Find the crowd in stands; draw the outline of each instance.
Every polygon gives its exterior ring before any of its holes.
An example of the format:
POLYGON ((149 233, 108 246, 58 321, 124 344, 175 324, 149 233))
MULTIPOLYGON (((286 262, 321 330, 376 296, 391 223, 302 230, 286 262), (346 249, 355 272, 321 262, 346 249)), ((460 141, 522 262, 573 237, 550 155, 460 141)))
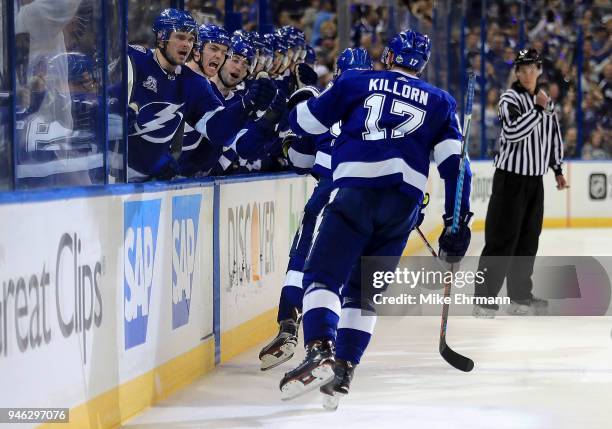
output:
MULTIPOLYGON (((611 89, 612 69, 612 7, 607 0, 572 1, 568 0, 538 0, 529 2, 524 9, 524 45, 538 49, 543 55, 543 73, 539 83, 555 102, 562 127, 566 158, 600 159, 612 158, 611 89), (577 119, 578 87, 578 61, 581 53, 582 149, 577 153, 578 123, 577 119), (578 46, 579 26, 582 30, 582 47, 578 46)), ((521 7, 519 1, 509 0, 487 1, 485 57, 486 82, 485 127, 486 157, 494 156, 500 129, 497 108, 499 95, 514 79, 512 63, 520 42, 521 7)), ((271 15, 276 26, 292 25, 303 30, 309 42, 315 47, 318 62, 316 68, 322 88, 332 77, 334 60, 339 51, 337 4, 335 0, 278 0, 271 3, 271 15)), ((365 47, 376 62, 374 67, 383 68, 379 61, 389 26, 388 7, 370 5, 383 2, 351 2, 351 27, 350 43, 355 47, 365 47)), ((434 27, 434 2, 430 0, 400 0, 397 13, 405 17, 401 25, 418 24, 421 30, 446 31, 447 19, 438 19, 434 27)), ((470 13, 466 15, 465 44, 464 54, 468 64, 479 71, 481 47, 480 13, 470 13)), ((185 6, 193 10, 199 9, 206 18, 222 21, 223 1, 203 0, 188 0, 185 6)), ((257 0, 236 0, 235 6, 242 16, 244 29, 257 29, 257 0)), ((473 126, 471 151, 472 157, 480 157, 480 126, 473 126)), ((459 48, 460 31, 457 25, 450 34, 452 38, 451 46, 459 48)), ((467 11, 481 11, 480 0, 467 1, 467 11)), ((480 100, 477 95, 473 123, 480 124, 480 100)), ((438 9, 438 16, 449 11, 438 9)), ((453 8, 452 13, 461 11, 453 8)))
MULTIPOLYGON (((383 6, 384 0, 347 1, 350 34, 342 34, 350 47, 366 47, 374 61, 374 69, 382 69, 381 57, 390 32, 402 28, 412 27, 431 36, 434 42, 432 55, 436 55, 424 72, 424 78, 452 93, 455 98, 460 99, 464 64, 479 73, 484 62, 484 76, 479 76, 475 101, 470 151, 472 158, 491 157, 496 153, 500 129, 497 108, 499 96, 515 79, 512 63, 520 45, 536 48, 543 57, 543 72, 539 83, 555 103, 563 135, 565 157, 591 160, 612 159, 612 61, 612 6, 608 0, 533 0, 522 9, 518 0, 491 0, 487 1, 485 34, 481 36, 481 21, 479 0, 467 0, 465 8, 471 13, 461 14, 462 2, 435 2, 431 0, 397 0, 397 10, 383 6), (483 112, 485 127, 480 126, 483 112)), ((29 58, 17 57, 17 100, 18 179, 39 181, 40 165, 63 166, 67 173, 59 176, 63 185, 71 183, 63 176, 70 175, 77 184, 103 183, 103 174, 91 175, 86 183, 64 161, 78 158, 102 171, 102 148, 96 136, 100 123, 97 113, 99 85, 99 46, 94 29, 98 24, 92 2, 84 0, 61 0, 62 7, 40 22, 40 1, 19 3, 17 28, 30 38, 16 37, 17 52, 29 52, 29 58), (49 143, 47 152, 29 150, 32 143, 43 132, 49 142, 60 139, 67 142, 59 152, 49 143), (53 28, 58 49, 45 51, 48 40, 38 36, 38 30, 53 28), (75 76, 65 75, 66 61, 77 61, 72 66, 78 72, 75 76), (57 69, 64 73, 54 77, 51 71, 57 69), (21 49, 21 43, 28 43, 29 50, 21 49), (61 66, 52 68, 53 60, 61 66), (67 94, 80 94, 77 99, 67 94)), ((315 70, 319 88, 324 88, 333 77, 335 61, 341 49, 337 0, 277 0, 269 2, 270 21, 277 28, 295 27, 303 32, 306 42, 313 47, 316 54, 315 70)), ((155 46, 151 24, 165 4, 158 0, 128 0, 128 42, 152 50, 155 46)), ((224 23, 225 0, 185 0, 185 6, 199 24, 224 23)), ((234 0, 234 11, 239 13, 243 32, 255 31, 258 27, 259 0, 234 0)), ((110 147, 119 147, 123 133, 119 104, 110 102, 108 108, 110 147)), ((119 89, 121 81, 119 70, 121 47, 118 42, 109 46, 109 87, 119 89)), ((8 165, 9 153, 6 147, 0 147, 0 157, 8 165)), ((120 22, 116 11, 109 15, 109 19, 120 22)))

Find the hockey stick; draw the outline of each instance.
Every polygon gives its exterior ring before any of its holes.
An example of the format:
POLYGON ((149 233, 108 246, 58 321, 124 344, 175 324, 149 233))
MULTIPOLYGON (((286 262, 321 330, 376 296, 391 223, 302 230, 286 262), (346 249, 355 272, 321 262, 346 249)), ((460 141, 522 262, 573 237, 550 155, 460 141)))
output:
MULTIPOLYGON (((475 74, 471 71, 469 75, 466 107, 464 120, 464 124, 459 173, 456 190, 454 211, 451 232, 455 234, 458 230, 465 171, 465 161, 467 154, 467 149, 469 138, 469 132, 471 120, 475 81, 475 74)), ((471 359, 456 352, 449 347, 446 341, 446 336, 449 308, 450 304, 448 302, 450 296, 451 282, 445 283, 444 294, 444 302, 442 311, 440 335, 439 347, 439 351, 442 357, 452 366, 462 371, 467 372, 471 371, 474 367, 474 363, 471 359)), ((424 240, 425 238, 419 230, 419 233, 424 240)), ((451 264, 451 270, 455 269, 451 264)))
MULTIPOLYGON (((440 353, 445 360, 452 366, 462 371, 467 372, 471 371, 474 366, 474 362, 465 356, 461 355, 450 348, 446 342, 446 324, 448 317, 448 311, 449 305, 445 303, 443 309, 442 322, 442 328, 440 334, 440 353)), ((419 227, 416 227, 417 232, 433 257, 438 258, 437 254, 419 227)), ((447 282, 445 285, 445 301, 446 303, 446 297, 450 296, 450 291, 451 283, 447 282)))

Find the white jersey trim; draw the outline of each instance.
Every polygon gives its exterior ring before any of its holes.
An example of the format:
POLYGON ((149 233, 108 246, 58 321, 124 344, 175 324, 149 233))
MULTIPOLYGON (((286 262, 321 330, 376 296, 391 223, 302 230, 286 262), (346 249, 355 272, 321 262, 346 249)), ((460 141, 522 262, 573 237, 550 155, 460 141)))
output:
POLYGON ((342 308, 340 320, 339 319, 338 329, 353 329, 365 332, 371 335, 373 334, 375 325, 378 317, 373 313, 370 315, 362 315, 362 310, 357 308, 342 308))
POLYGON ((284 285, 284 287, 287 286, 302 288, 303 287, 302 285, 304 273, 299 271, 291 270, 289 270, 286 275, 284 285))
POLYGON ((289 159, 295 167, 304 169, 308 169, 312 168, 315 162, 315 156, 311 155, 307 155, 299 152, 293 149, 294 148, 289 148, 288 155, 289 159))
POLYGON ((321 166, 327 169, 331 169, 331 155, 325 153, 320 151, 319 150, 316 154, 315 163, 316 164, 321 166))
POLYGON ((305 131, 310 134, 317 135, 322 134, 328 131, 328 128, 323 125, 310 111, 307 104, 307 100, 297 105, 296 109, 297 119, 298 125, 305 131))
POLYGON ((207 128, 207 122, 219 111, 223 110, 225 106, 219 106, 214 110, 210 111, 203 115, 203 116, 196 124, 195 129, 203 135, 209 140, 211 139, 208 137, 207 128))
POLYGON ((103 166, 103 154, 88 155, 80 157, 55 160, 51 161, 32 164, 21 164, 16 166, 16 176, 21 179, 26 178, 41 178, 50 176, 56 174, 65 173, 69 173, 92 170, 103 166))
POLYGON ((341 304, 338 296, 329 290, 325 289, 316 289, 311 292, 304 295, 303 302, 303 308, 304 314, 308 311, 317 308, 326 308, 332 311, 340 318, 341 310, 341 304))
POLYGON ((440 142, 434 146, 434 160, 438 166, 442 164, 447 158, 453 155, 461 155, 461 141, 454 139, 447 139, 440 142))
POLYGON ((339 164, 333 172, 333 181, 345 178, 377 178, 393 174, 401 173, 404 182, 411 185, 424 192, 426 188, 427 181, 427 177, 412 168, 402 158, 393 158, 376 162, 344 162, 339 164))

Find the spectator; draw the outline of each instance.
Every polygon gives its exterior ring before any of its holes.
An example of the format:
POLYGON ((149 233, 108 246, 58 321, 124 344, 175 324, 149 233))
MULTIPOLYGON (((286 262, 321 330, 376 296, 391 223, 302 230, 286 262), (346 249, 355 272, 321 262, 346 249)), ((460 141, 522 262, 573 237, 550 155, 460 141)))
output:
POLYGON ((305 34, 306 40, 312 40, 314 23, 320 7, 320 0, 311 0, 309 6, 305 10, 300 22, 302 28, 305 34))
POLYGON ((321 8, 317 14, 315 18, 313 27, 312 32, 312 42, 313 46, 318 45, 320 37, 320 28, 323 23, 334 19, 335 15, 334 13, 335 7, 333 0, 321 0, 321 8))
POLYGON ((598 85, 603 95, 604 100, 603 107, 605 112, 605 116, 609 117, 612 112, 612 63, 607 63, 603 70, 603 78, 599 81, 598 85))
POLYGON ((364 39, 369 39, 365 44, 372 45, 372 43, 376 43, 377 34, 383 31, 382 27, 380 26, 381 22, 379 16, 381 11, 371 6, 362 7, 362 16, 353 26, 351 32, 351 38, 354 48, 363 47, 368 47, 364 45, 364 39))
POLYGON ((597 128, 591 132, 589 143, 584 146, 582 150, 582 158, 586 160, 603 160, 611 158, 611 153, 603 147, 603 133, 601 129, 597 128))
POLYGON ((565 146, 564 147, 564 155, 568 158, 576 158, 576 152, 577 146, 576 148, 577 138, 577 131, 575 127, 567 128, 564 139, 565 146))

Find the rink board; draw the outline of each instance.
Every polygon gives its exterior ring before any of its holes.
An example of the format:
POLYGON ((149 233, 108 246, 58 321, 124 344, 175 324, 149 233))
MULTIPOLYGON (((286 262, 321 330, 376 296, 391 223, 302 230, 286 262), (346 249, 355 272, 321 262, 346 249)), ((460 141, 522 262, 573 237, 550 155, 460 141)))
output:
MULTIPOLYGON (((0 393, 1 403, 12 406, 45 407, 70 406, 72 427, 113 427, 213 368, 273 334, 275 327, 276 308, 294 232, 299 226, 302 209, 314 185, 313 179, 287 174, 210 181, 163 184, 13 194, 0 198, 0 301, 0 376, 5 387, 0 393)), ((572 188, 563 192, 555 191, 553 174, 546 175, 545 226, 612 226, 612 162, 573 162, 565 167, 572 188)), ((472 209, 475 213, 474 230, 483 228, 494 170, 490 162, 473 162, 472 209)), ((443 201, 443 185, 433 165, 428 188, 432 198, 422 230, 433 240, 439 232, 443 201)), ((420 245, 411 238, 408 248, 420 245)))
POLYGON ((289 250, 295 233, 299 226, 303 209, 315 182, 311 179, 294 177, 274 180, 240 181, 228 181, 220 184, 220 212, 219 237, 221 328, 221 361, 224 361, 269 337, 276 328, 276 310, 287 267, 289 250))
MULTIPOLYGON (((612 227, 612 163, 600 161, 568 161, 562 168, 571 188, 561 191, 557 190, 554 174, 550 170, 544 177, 544 228, 587 227, 612 227)), ((491 194, 495 169, 491 161, 471 161, 472 174, 471 209, 474 213, 472 231, 483 231, 489 199, 491 194)), ((444 210, 444 184, 440 177, 435 164, 431 164, 427 190, 430 194, 430 203, 426 210, 426 216, 421 228, 432 244, 436 243, 441 230, 441 214, 444 210)), ((423 246, 421 239, 413 233, 408 242, 405 254, 409 254, 423 246)))

